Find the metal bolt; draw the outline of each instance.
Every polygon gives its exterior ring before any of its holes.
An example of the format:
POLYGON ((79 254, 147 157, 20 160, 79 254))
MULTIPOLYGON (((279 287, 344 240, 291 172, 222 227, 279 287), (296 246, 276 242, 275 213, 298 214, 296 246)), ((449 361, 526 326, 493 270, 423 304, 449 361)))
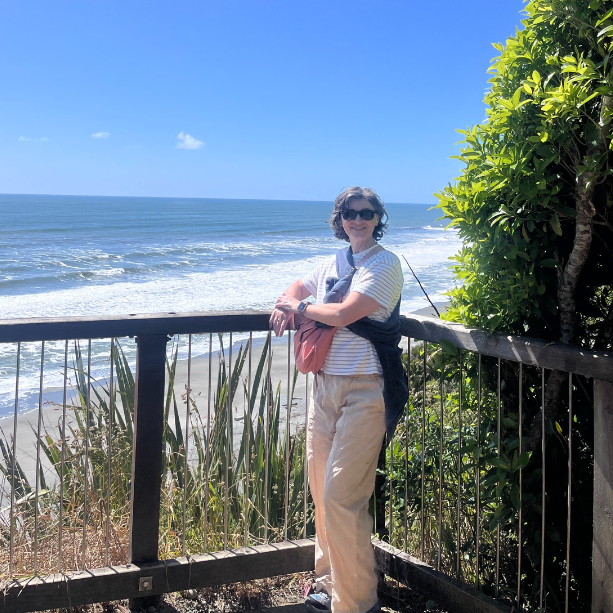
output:
POLYGON ((141 577, 139 580, 139 591, 143 592, 144 591, 150 591, 152 588, 152 577, 141 577))

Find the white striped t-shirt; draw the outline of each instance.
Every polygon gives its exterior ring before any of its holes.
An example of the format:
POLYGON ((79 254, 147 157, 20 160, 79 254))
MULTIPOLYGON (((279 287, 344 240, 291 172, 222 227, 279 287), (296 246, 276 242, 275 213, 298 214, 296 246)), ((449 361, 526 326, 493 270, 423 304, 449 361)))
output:
MULTIPOLYGON (((375 299, 381 305, 369 318, 378 321, 387 321, 400 298, 403 285, 403 277, 401 265, 398 257, 389 251, 383 250, 368 259, 368 254, 374 247, 354 255, 354 263, 358 269, 353 278, 349 291, 356 291, 375 299), (361 267, 361 262, 366 260, 365 265, 361 267)), ((382 374, 381 366, 373 344, 343 327, 337 329, 322 369, 326 374, 349 375, 382 374)), ((326 292, 325 283, 327 277, 337 277, 336 264, 336 255, 324 262, 302 279, 304 286, 316 300, 316 304, 322 304, 326 292)))

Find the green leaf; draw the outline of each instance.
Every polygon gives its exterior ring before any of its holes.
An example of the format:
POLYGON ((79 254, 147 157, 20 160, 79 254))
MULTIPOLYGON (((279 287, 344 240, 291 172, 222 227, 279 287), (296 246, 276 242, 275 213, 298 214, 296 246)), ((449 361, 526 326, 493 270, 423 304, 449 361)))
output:
POLYGON ((522 234, 524 238, 524 240, 528 243, 530 243, 530 240, 527 233, 525 225, 522 225, 522 234))
POLYGON ((526 468, 529 462, 531 456, 531 452, 524 452, 518 456, 516 462, 514 462, 515 466, 515 470, 522 469, 526 468))
POLYGON ((609 25, 611 26, 608 26, 599 32, 598 31, 597 37, 600 38, 605 34, 611 31, 613 31, 613 25, 609 25))
POLYGON ((459 356, 459 351, 457 347, 452 343, 446 340, 440 338, 439 344, 445 353, 455 356, 459 356))
MULTIPOLYGON (((612 16, 613 16, 613 9, 610 9, 604 16, 595 23, 595 27, 597 27, 604 23, 604 22, 612 16)), ((590 7, 591 9, 591 4, 590 7)))
POLYGON ((562 230, 559 219, 556 213, 554 213, 550 222, 552 228, 557 235, 562 236, 562 230))
POLYGON ((521 502, 520 497, 520 490, 518 485, 514 484, 511 488, 511 499, 512 503, 516 510, 520 509, 521 502))
POLYGON ((599 92, 596 92, 589 96, 577 105, 577 108, 580 108, 588 102, 597 96, 600 95, 599 92))
POLYGON ((507 472, 511 470, 511 466, 508 459, 507 460, 503 457, 499 458, 493 458, 490 463, 494 466, 507 472))

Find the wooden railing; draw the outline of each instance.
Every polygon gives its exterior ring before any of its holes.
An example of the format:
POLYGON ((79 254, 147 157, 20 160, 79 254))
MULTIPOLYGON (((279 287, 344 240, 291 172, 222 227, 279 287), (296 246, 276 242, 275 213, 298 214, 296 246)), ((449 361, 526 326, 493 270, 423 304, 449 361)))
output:
MULTIPOLYGON (((157 594, 312 569, 313 543, 310 539, 255 546, 242 550, 199 555, 160 561, 158 557, 162 452, 164 420, 166 345, 171 335, 186 335, 267 331, 269 312, 244 312, 163 314, 39 319, 0 320, 0 344, 85 339, 136 337, 137 343, 133 450, 130 509, 129 564, 105 568, 89 568, 74 573, 24 579, 4 578, 3 593, 0 597, 0 611, 21 612, 131 597, 134 605, 142 606, 157 594)), ((409 342, 424 342, 424 365, 426 343, 450 343, 459 350, 479 354, 479 374, 482 356, 492 356, 500 360, 542 368, 558 370, 594 379, 594 460, 595 464, 593 574, 593 612, 613 611, 613 518, 610 512, 613 506, 613 356, 607 353, 550 344, 534 339, 490 334, 427 317, 409 316, 402 318, 402 332, 409 342)), ((381 544, 377 554, 381 570, 403 581, 419 579, 436 594, 440 603, 454 611, 492 611, 509 610, 448 576, 462 577, 459 554, 455 572, 445 566, 441 547, 442 513, 439 517, 437 570, 424 565, 423 471, 420 562, 408 550, 408 516, 404 510, 404 547, 394 549, 381 544)), ((476 585, 479 589, 479 508, 477 499, 477 526, 476 585)), ((521 572, 519 568, 516 606, 521 607, 521 572)), ((427 452, 422 449, 422 466, 427 452)), ((401 522, 402 518, 391 518, 391 522, 401 522)), ((495 588, 498 595, 498 575, 495 588)))

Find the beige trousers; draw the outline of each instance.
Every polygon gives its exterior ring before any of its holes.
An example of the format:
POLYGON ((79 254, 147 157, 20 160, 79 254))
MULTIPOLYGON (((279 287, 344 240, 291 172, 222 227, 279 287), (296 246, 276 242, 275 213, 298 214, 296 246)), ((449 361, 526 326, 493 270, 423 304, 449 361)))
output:
POLYGON ((368 512, 368 503, 374 489, 377 462, 385 430, 385 424, 382 376, 376 375, 350 376, 325 374, 321 371, 315 375, 307 428, 307 454, 310 489, 315 505, 316 546, 315 551, 315 571, 319 588, 325 589, 332 598, 332 613, 364 613, 377 602, 377 581, 374 569, 374 554, 371 543, 372 518, 368 512))

